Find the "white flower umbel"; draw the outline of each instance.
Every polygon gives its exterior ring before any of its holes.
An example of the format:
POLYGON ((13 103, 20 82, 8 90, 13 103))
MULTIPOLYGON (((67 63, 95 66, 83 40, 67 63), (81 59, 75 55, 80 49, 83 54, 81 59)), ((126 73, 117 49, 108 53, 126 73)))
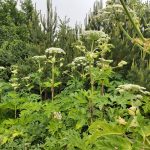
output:
POLYGON ((14 65, 11 67, 12 71, 11 69, 12 75, 10 81, 11 84, 15 91, 16 90, 19 88, 20 84, 18 82, 18 66, 16 65, 14 65))
POLYGON ((54 112, 53 115, 54 119, 61 120, 62 118, 61 112, 54 112))
POLYGON ((110 63, 114 62, 112 61, 114 60, 107 60, 103 58, 99 58, 99 61, 97 61, 97 66, 105 67, 109 67, 110 63))
POLYGON ((135 100, 136 99, 140 100, 143 99, 143 96, 139 94, 135 96, 135 100))
POLYGON ((99 58, 100 61, 104 63, 112 63, 114 61, 112 60, 107 60, 103 58, 99 58))
POLYGON ((17 88, 21 85, 17 83, 11 83, 11 86, 15 89, 13 90, 19 89, 17 88))
POLYGON ((103 31, 89 30, 88 31, 84 31, 82 34, 82 36, 88 40, 93 40, 91 41, 95 40, 93 41, 98 41, 98 40, 102 42, 103 44, 103 42, 107 42, 109 39, 108 35, 103 32, 103 31))
POLYGON ((46 55, 47 54, 66 54, 64 50, 60 48, 52 47, 45 50, 46 55))
POLYGON ((127 62, 123 60, 119 63, 118 64, 117 68, 118 67, 124 67, 122 66, 127 65, 127 62))
POLYGON ((35 60, 45 60, 46 59, 46 55, 42 55, 40 56, 33 56, 32 58, 35 60))
POLYGON ((86 63, 87 61, 85 57, 76 57, 72 63, 72 64, 79 65, 79 64, 82 65, 86 63))
POLYGON ((150 95, 150 92, 146 91, 146 88, 144 87, 138 86, 140 85, 130 84, 126 84, 118 86, 118 88, 116 90, 121 93, 127 92, 136 93, 141 93, 145 95, 150 95))
POLYGON ((118 117, 117 122, 121 125, 126 125, 127 123, 124 118, 123 118, 119 116, 119 119, 118 117))
POLYGON ((79 62, 86 61, 86 58, 81 56, 82 57, 76 57, 74 60, 74 62, 79 62))
POLYGON ((7 69, 6 68, 2 66, 0 66, 0 71, 3 70, 7 69))
POLYGON ((75 68, 83 66, 84 67, 88 65, 87 59, 86 58, 81 56, 82 57, 77 57, 72 61, 73 62, 68 65, 69 66, 73 68, 71 69, 75 69, 75 68))

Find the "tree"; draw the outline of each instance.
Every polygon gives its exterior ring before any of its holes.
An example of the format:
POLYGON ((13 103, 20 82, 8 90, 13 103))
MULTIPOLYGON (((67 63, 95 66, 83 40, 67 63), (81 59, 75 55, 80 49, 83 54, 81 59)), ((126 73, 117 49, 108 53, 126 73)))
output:
POLYGON ((66 18, 66 16, 64 20, 61 20, 60 18, 59 23, 60 21, 58 28, 58 32, 57 36, 56 45, 58 47, 60 47, 65 50, 66 54, 66 64, 70 63, 78 54, 78 52, 74 50, 73 46, 73 42, 74 43, 77 41, 80 30, 80 28, 77 24, 75 27, 76 28, 73 28, 69 27, 68 22, 69 24, 69 19, 66 18))
POLYGON ((52 0, 47 0, 47 12, 46 16, 44 15, 43 17, 41 14, 41 21, 45 36, 45 44, 46 48, 49 47, 54 46, 55 41, 56 37, 56 31, 58 19, 57 21, 57 16, 56 7, 54 11, 53 9, 52 0))

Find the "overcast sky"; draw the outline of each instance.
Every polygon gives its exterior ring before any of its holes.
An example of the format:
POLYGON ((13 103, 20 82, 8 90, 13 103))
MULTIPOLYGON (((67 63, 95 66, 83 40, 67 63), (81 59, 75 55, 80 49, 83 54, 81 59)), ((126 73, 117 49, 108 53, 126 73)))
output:
MULTIPOLYGON (((90 9, 91 8, 92 8, 95 1, 96 0, 53 0, 53 6, 57 8, 58 15, 62 18, 64 18, 66 15, 69 19, 70 17, 70 24, 73 25, 77 22, 76 21, 83 24, 84 23, 84 19, 86 15, 86 13, 88 13, 90 9)), ((42 11, 43 14, 47 13, 46 12, 46 1, 48 0, 33 0, 33 3, 37 2, 36 3, 37 5, 37 9, 42 11)), ((103 0, 104 2, 106 1, 104 0, 103 0)))
MULTIPOLYGON (((90 8, 93 8, 93 3, 94 5, 95 0, 53 0, 53 7, 56 7, 57 8, 57 12, 60 17, 63 18, 66 16, 69 18, 70 18, 70 25, 73 26, 76 22, 77 20, 77 22, 82 24, 84 23, 84 19, 87 13, 89 12, 90 8)), ((34 1, 32 2, 37 4, 37 9, 42 11, 43 14, 46 14, 46 1, 48 0, 31 0, 34 1)), ((106 0, 103 0, 104 4, 106 0)), ((147 0, 142 0, 145 1, 147 0)))

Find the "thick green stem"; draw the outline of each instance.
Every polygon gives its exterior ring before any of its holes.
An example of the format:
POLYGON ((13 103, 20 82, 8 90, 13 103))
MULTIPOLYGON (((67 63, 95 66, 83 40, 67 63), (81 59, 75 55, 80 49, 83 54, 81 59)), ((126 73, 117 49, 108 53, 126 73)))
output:
POLYGON ((101 85, 101 94, 103 97, 104 93, 104 80, 102 80, 101 85))
POLYGON ((39 87, 41 99, 42 101, 42 91, 41 84, 39 87))
MULTIPOLYGON (((119 22, 119 27, 130 41, 132 41, 132 37, 130 37, 130 36, 125 30, 119 22)), ((145 52, 143 47, 141 45, 137 44, 137 45, 141 50, 142 48, 142 53, 141 51, 142 55, 141 53, 142 57, 141 55, 142 61, 144 61, 146 54, 146 52, 145 52)))
POLYGON ((54 62, 52 62, 52 81, 51 88, 51 92, 52 102, 54 98, 54 90, 55 76, 54 70, 55 68, 55 54, 54 56, 54 62))
MULTIPOLYGON (((91 91, 91 95, 93 95, 94 91, 94 81, 92 75, 92 65, 90 61, 89 68, 90 77, 91 91)), ((91 98, 90 96, 89 102, 90 116, 91 114, 90 118, 91 124, 93 121, 93 110, 94 112, 93 103, 91 98)))
MULTIPOLYGON (((101 79, 101 94, 103 97, 104 93, 104 79, 101 79)), ((104 66, 105 68, 103 61, 102 63, 102 70, 104 70, 104 66)))
POLYGON ((94 109, 92 99, 90 97, 89 101, 89 105, 90 115, 90 121, 92 124, 93 120, 93 113, 94 109))
POLYGON ((17 117, 17 109, 15 104, 15 120, 17 117))
POLYGON ((148 138, 146 138, 147 143, 150 145, 150 140, 149 142, 148 138))
POLYGON ((92 53, 93 51, 94 45, 94 41, 92 41, 91 50, 92 53))
POLYGON ((126 13, 134 28, 137 32, 137 33, 143 42, 145 41, 145 37, 144 39, 143 35, 140 30, 135 23, 133 19, 126 6, 124 0, 120 0, 121 3, 126 13))
POLYGON ((94 91, 94 83, 92 75, 92 67, 91 62, 89 65, 90 77, 91 90, 92 95, 94 91))
MULTIPOLYGON (((93 95, 94 89, 94 81, 92 75, 92 61, 90 60, 89 68, 90 74, 90 78, 91 88, 91 92, 93 95)), ((92 41, 91 50, 92 53, 93 51, 94 45, 94 41, 92 41)), ((91 57, 90 59, 92 59, 91 57)))
MULTIPOLYGON (((42 90, 41 83, 39 83, 39 88, 41 99, 42 101, 42 90)), ((40 74, 41 65, 39 60, 39 64, 38 62, 39 66, 39 72, 40 74)))
POLYGON ((132 38, 130 36, 125 30, 119 22, 119 28, 121 29, 128 39, 132 41, 132 38))

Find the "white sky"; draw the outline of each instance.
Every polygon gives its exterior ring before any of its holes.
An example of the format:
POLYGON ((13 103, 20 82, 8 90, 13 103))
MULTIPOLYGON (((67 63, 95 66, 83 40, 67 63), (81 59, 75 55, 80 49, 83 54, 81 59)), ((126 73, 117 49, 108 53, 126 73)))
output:
MULTIPOLYGON (((90 9, 91 8, 92 8, 95 1, 96 0, 53 0, 53 7, 56 7, 57 9, 58 16, 61 18, 65 18, 63 17, 67 16, 67 18, 70 18, 70 25, 74 26, 73 25, 77 22, 76 21, 79 23, 83 23, 82 24, 84 23, 84 19, 86 15, 86 13, 88 13, 90 9)), ((43 14, 46 14, 46 1, 48 0, 31 0, 34 1, 32 2, 37 4, 37 9, 42 11, 43 14)), ((104 2, 107 0, 103 0, 104 2)))
MULTIPOLYGON (((77 20, 78 23, 84 24, 84 19, 87 13, 88 13, 91 7, 92 10, 93 6, 93 5, 96 0, 53 0, 53 7, 56 7, 57 9, 58 16, 61 18, 65 18, 63 17, 67 16, 67 18, 70 18, 70 25, 73 27, 77 20)), ((46 1, 48 0, 31 0, 34 1, 32 2, 37 4, 37 9, 42 11, 43 14, 46 14, 46 1)), ((106 1, 107 0, 103 0, 104 4, 106 1)), ((147 0, 142 0, 145 1, 147 0)))

